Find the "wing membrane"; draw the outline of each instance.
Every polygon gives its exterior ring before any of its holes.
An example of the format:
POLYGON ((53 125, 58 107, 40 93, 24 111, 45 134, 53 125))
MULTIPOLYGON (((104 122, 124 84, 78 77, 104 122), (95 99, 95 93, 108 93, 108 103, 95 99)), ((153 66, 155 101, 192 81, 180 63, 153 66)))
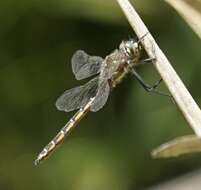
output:
POLYGON ((103 58, 102 58, 98 56, 91 56, 87 54, 87 53, 82 50, 77 50, 72 57, 72 61, 71 59, 72 65, 72 69, 76 79, 79 80, 81 80, 87 78, 96 74, 100 72, 100 68, 103 61, 103 58))
POLYGON ((91 111, 95 112, 99 110, 104 106, 107 101, 110 91, 110 87, 107 81, 106 81, 102 83, 99 87, 95 98, 93 102, 91 107, 90 108, 91 111))
POLYGON ((56 104, 57 109, 61 111, 69 112, 80 108, 86 105, 91 97, 93 97, 96 95, 98 86, 98 77, 95 78, 91 80, 87 83, 85 85, 76 87, 66 91, 57 99, 56 104))

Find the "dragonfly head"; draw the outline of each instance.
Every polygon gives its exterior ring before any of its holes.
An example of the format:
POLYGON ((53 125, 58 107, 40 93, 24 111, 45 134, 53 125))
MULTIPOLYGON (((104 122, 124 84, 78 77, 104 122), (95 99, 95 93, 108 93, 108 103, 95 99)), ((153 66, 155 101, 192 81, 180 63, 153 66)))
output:
POLYGON ((140 52, 142 48, 139 42, 134 40, 135 39, 129 39, 131 40, 123 41, 122 41, 119 47, 122 52, 123 50, 123 53, 131 59, 133 59, 139 56, 140 54, 140 52))

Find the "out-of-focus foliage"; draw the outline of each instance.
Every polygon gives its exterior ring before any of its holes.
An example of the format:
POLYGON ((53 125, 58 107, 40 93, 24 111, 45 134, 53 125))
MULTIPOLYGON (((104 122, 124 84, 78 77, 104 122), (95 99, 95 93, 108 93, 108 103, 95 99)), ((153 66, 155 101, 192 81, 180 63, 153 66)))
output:
POLYGON ((178 11, 178 12, 185 20, 198 36, 201 38, 201 1, 199 0, 165 0, 168 3, 178 11))
MULTIPOLYGON (((111 190, 142 189, 181 174, 198 167, 201 163, 199 154, 167 160, 153 160, 149 154, 152 149, 163 142, 178 136, 188 134, 192 132, 175 106, 168 98, 148 95, 131 76, 127 77, 118 88, 113 91, 106 106, 99 112, 89 114, 79 125, 68 138, 64 144, 46 161, 38 167, 33 166, 33 162, 37 154, 41 149, 69 119, 73 113, 64 113, 57 111, 54 105, 57 97, 65 90, 86 82, 87 81, 76 81, 71 70, 70 60, 74 50, 83 49, 92 54, 104 57, 119 45, 120 41, 134 35, 131 29, 115 1, 74 0, 43 1, 31 0, 27 1, 23 0, 17 1, 9 0, 0 2, 0 106, 0 121, 1 125, 0 142, 0 189, 6 190, 41 189, 51 190, 56 189, 87 190, 111 190)), ((169 6, 158 0, 137 0, 133 3, 159 44, 190 91, 197 102, 201 102, 201 92, 199 83, 201 67, 200 42, 197 37, 169 6)), ((159 77, 151 65, 144 65, 138 70, 149 83, 154 83, 159 77)), ((163 84, 160 88, 165 92, 165 88, 163 84)))

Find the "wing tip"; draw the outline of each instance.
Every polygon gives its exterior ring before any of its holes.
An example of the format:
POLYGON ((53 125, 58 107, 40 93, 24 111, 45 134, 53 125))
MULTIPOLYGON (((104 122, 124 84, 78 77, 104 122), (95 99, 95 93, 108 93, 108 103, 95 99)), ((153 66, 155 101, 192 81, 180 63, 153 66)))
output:
POLYGON ((84 59, 84 55, 87 55, 84 50, 76 50, 73 54, 71 58, 71 63, 73 72, 74 74, 77 70, 76 69, 78 68, 75 67, 76 63, 76 59, 81 56, 83 56, 84 59))
POLYGON ((60 106, 60 103, 56 101, 55 105, 58 111, 69 112, 73 111, 74 110, 76 109, 68 109, 64 108, 61 104, 60 106))
POLYGON ((60 106, 58 102, 59 101, 56 101, 55 106, 57 109, 57 110, 62 111, 64 110, 60 107, 60 106))

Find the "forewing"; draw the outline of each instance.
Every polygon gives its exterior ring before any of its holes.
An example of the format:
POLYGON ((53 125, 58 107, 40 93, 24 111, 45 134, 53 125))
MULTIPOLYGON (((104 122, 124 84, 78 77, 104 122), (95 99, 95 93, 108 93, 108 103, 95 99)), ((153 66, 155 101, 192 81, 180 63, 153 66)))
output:
POLYGON ((98 56, 91 56, 87 54, 87 53, 82 50, 77 50, 72 57, 72 61, 71 59, 72 65, 72 69, 76 79, 79 80, 81 80, 87 78, 96 74, 100 72, 100 68, 103 61, 103 58, 102 58, 98 56))
POLYGON ((104 106, 107 101, 110 91, 110 87, 108 82, 107 81, 103 82, 103 83, 99 85, 97 93, 93 102, 90 108, 91 111, 95 112, 99 110, 104 106))
POLYGON ((98 77, 95 78, 91 80, 87 83, 85 85, 76 87, 66 91, 57 99, 56 104, 57 109, 61 111, 69 112, 80 108, 86 105, 88 102, 90 98, 95 96, 97 92, 98 82, 98 77))
POLYGON ((74 74, 75 74, 79 71, 81 67, 87 63, 88 58, 88 54, 86 54, 83 50, 80 50, 76 51, 73 55, 71 60, 72 64, 72 70, 74 74))

